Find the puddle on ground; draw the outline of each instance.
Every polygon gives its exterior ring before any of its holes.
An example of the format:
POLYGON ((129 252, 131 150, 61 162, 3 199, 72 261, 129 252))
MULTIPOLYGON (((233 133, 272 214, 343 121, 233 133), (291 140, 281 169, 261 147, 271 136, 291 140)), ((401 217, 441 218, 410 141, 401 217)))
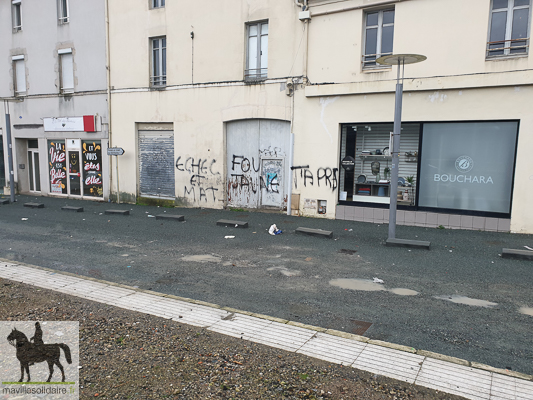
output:
POLYGON ((301 273, 301 271, 295 270, 291 270, 284 267, 270 267, 272 268, 268 268, 267 271, 274 271, 278 270, 279 272, 285 276, 291 277, 294 276, 299 276, 301 273))
POLYGON ((482 307, 489 308, 499 305, 496 303, 490 302, 485 300, 475 299, 463 296, 457 295, 443 295, 439 296, 434 296, 434 298, 450 301, 454 303, 482 307))
POLYGON ((519 311, 521 313, 526 315, 533 316, 533 308, 527 307, 521 307, 519 311))
POLYGON ((387 289, 381 284, 375 283, 369 280, 355 279, 334 279, 329 282, 332 286, 337 286, 341 288, 346 289, 365 291, 386 291, 387 289))
POLYGON ((399 295, 404 296, 415 296, 419 294, 419 292, 413 290, 402 288, 392 288, 394 289, 389 289, 389 292, 399 295))
POLYGON ((413 290, 402 288, 398 288, 388 289, 382 284, 376 283, 371 280, 355 279, 334 279, 329 282, 331 285, 346 289, 365 291, 388 291, 395 294, 405 296, 414 296, 419 294, 419 292, 413 290))
POLYGON ((223 260, 219 257, 214 256, 210 255, 192 255, 190 256, 181 257, 183 261, 187 261, 202 262, 202 263, 207 262, 213 262, 218 263, 222 261, 223 260))

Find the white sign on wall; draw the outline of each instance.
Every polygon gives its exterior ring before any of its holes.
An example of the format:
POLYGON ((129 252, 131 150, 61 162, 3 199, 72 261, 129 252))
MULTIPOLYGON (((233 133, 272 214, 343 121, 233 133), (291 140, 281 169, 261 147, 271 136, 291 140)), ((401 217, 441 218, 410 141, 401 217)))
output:
POLYGON ((84 131, 84 124, 83 117, 63 117, 55 118, 44 118, 44 131, 57 132, 63 132, 67 131, 69 132, 84 131))

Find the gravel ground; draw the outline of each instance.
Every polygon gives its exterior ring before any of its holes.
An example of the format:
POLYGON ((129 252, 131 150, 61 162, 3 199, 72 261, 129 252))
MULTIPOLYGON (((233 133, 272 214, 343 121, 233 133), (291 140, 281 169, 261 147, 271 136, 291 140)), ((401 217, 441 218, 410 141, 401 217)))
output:
POLYGON ((429 400, 444 399, 457 400, 462 398, 373 374, 237 339, 150 315, 130 311, 23 284, 0 279, 0 320, 15 321, 80 321, 80 398, 135 399, 268 399, 424 399, 429 400))

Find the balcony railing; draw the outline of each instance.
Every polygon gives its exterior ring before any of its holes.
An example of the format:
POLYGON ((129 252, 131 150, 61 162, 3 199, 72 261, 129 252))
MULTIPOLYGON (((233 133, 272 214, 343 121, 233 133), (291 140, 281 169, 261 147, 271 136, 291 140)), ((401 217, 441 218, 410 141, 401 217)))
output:
POLYGON ((150 79, 150 85, 153 87, 161 87, 166 86, 166 75, 162 75, 158 76, 151 76, 150 79))
POLYGON ((267 79, 267 68, 258 68, 256 69, 246 69, 245 72, 245 76, 244 74, 245 81, 258 81, 267 79))
POLYGON ((363 69, 384 68, 389 68, 389 66, 386 66, 375 63, 377 59, 383 56, 390 55, 392 55, 392 53, 382 53, 380 54, 367 54, 363 55, 362 60, 363 69))
POLYGON ((486 55, 487 58, 510 55, 528 54, 529 46, 529 38, 522 38, 518 39, 512 39, 500 41, 487 42, 486 55))

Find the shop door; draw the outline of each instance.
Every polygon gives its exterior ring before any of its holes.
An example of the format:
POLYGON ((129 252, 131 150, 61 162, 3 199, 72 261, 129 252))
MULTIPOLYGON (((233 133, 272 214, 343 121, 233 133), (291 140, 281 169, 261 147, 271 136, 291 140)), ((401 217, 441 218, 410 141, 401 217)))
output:
POLYGON ((40 192, 41 190, 40 180, 39 159, 39 153, 36 144, 32 143, 37 141, 30 140, 28 147, 28 163, 29 185, 29 192, 40 192), (35 144, 35 148, 30 148, 34 146, 35 144))
POLYGON ((233 121, 226 124, 227 184, 227 197, 229 206, 250 208, 273 207, 281 209, 285 206, 286 177, 290 169, 288 165, 288 155, 290 144, 290 123, 285 121, 260 119, 247 119, 249 120, 233 121))
POLYGON ((68 191, 69 194, 75 196, 82 196, 81 181, 80 158, 80 151, 68 151, 69 168, 68 191))
POLYGON ((175 199, 175 177, 174 154, 174 136, 173 131, 138 131, 139 143, 138 142, 139 165, 139 196, 175 199))

